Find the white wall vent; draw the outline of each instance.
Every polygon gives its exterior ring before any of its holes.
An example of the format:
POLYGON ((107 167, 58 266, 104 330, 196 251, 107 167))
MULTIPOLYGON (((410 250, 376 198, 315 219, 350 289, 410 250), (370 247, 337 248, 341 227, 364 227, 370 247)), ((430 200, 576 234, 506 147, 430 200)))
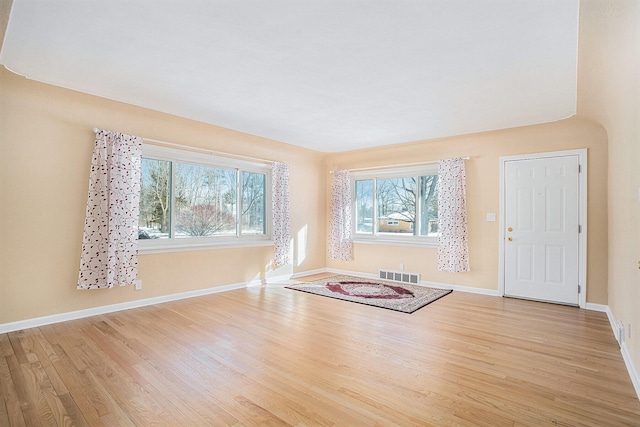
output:
POLYGON ((385 270, 379 270, 379 278, 381 279, 399 282, 414 284, 419 284, 420 278, 419 274, 415 273, 402 272, 385 270))

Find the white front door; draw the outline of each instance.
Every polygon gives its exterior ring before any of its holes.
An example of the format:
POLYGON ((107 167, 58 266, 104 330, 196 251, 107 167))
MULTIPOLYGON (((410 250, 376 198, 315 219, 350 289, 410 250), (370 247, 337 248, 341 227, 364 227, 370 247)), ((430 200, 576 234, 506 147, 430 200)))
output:
POLYGON ((562 156, 506 161, 504 165, 504 294, 510 296, 575 305, 579 302, 579 159, 577 155, 562 156))

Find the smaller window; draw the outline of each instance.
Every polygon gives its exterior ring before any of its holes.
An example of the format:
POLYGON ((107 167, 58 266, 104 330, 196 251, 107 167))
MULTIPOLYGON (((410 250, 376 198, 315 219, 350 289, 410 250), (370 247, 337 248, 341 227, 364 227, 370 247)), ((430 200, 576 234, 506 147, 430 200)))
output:
POLYGON ((353 204, 354 220, 354 236, 356 240, 402 241, 408 244, 416 244, 435 243, 438 232, 437 186, 438 182, 437 165, 418 168, 391 169, 380 172, 359 172, 352 174, 354 194, 353 204))

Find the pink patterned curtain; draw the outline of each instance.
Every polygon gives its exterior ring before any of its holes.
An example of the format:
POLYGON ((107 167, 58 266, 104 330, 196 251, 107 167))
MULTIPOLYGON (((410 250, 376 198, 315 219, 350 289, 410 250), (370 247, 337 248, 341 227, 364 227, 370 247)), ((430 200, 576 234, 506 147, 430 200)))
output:
POLYGON ((455 159, 441 160, 439 164, 438 180, 438 204, 439 230, 440 234, 438 242, 438 270, 450 272, 470 272, 469 261, 466 202, 466 180, 464 159, 460 158, 455 159))
POLYGON ((329 258, 347 261, 352 261, 351 216, 351 185, 350 172, 347 170, 334 171, 333 177, 332 194, 330 213, 329 255, 329 258))
POLYGON ((274 162, 272 169, 272 211, 273 221, 272 236, 274 243, 274 263, 276 267, 280 267, 284 265, 292 263, 291 249, 290 224, 289 176, 289 165, 284 163, 274 162))
POLYGON ((79 276, 77 289, 92 289, 111 288, 116 284, 121 286, 133 284, 138 271, 137 250, 137 231, 138 227, 141 172, 142 138, 105 130, 97 130, 92 160, 79 276))

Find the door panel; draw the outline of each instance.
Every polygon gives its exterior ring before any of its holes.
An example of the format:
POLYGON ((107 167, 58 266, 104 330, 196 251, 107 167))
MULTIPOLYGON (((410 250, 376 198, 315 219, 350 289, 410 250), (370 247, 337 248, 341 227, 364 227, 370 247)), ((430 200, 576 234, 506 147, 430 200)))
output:
POLYGON ((520 244, 516 247, 517 253, 517 273, 516 277, 518 281, 527 281, 532 282, 534 279, 533 273, 534 259, 534 245, 520 244))
POLYGON ((545 249, 546 251, 546 264, 545 283, 552 284, 564 284, 564 273, 566 269, 565 265, 564 246, 556 245, 546 245, 545 249))
POLYGON ((505 191, 504 256, 505 295, 533 299, 577 305, 579 299, 578 288, 579 278, 578 251, 579 247, 578 240, 579 197, 578 188, 578 155, 571 155, 536 159, 505 161, 504 187, 505 191))

